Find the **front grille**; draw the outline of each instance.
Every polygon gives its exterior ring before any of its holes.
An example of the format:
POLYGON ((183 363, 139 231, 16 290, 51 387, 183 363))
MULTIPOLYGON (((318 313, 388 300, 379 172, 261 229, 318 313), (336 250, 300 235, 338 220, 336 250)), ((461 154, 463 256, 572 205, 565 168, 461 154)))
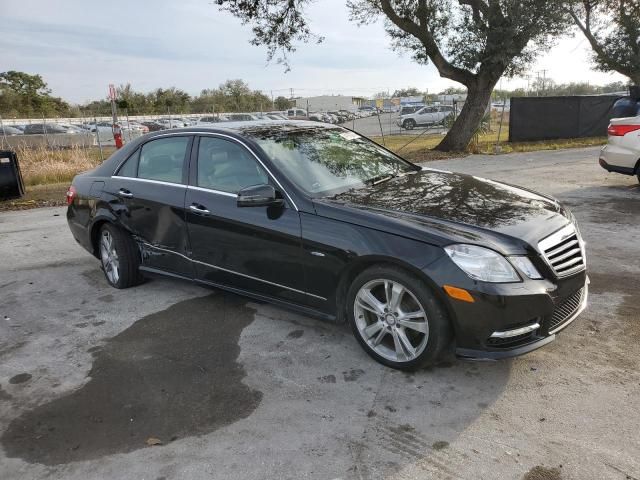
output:
POLYGON ((575 293, 564 300, 560 305, 556 307, 549 322, 549 332, 552 333, 561 326, 577 311, 580 306, 585 288, 582 288, 575 293))
POLYGON ((584 254, 582 242, 574 226, 570 225, 539 242, 539 247, 546 261, 553 271, 559 277, 567 276, 582 270, 585 268, 584 254))

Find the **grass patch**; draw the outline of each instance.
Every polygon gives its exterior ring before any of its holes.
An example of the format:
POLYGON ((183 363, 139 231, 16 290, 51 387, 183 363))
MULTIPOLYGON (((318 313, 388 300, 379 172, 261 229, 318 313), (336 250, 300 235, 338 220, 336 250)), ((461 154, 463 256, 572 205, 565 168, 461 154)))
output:
POLYGON ((22 198, 18 199, 4 201, 0 201, 0 211, 17 210, 24 210, 33 208, 44 207, 62 206, 66 205, 66 191, 69 185, 68 183, 58 183, 54 184, 30 186, 26 186, 26 193, 22 198))
MULTIPOLYGON (((25 186, 46 185, 70 182, 78 173, 92 169, 99 165, 103 161, 99 148, 86 148, 74 147, 66 149, 29 148, 20 147, 16 150, 25 186)), ((103 147, 104 160, 115 151, 115 147, 103 147)))
MULTIPOLYGON (((445 136, 440 134, 426 134, 421 136, 399 135, 385 136, 383 141, 382 137, 372 137, 372 139, 394 152, 408 159, 416 162, 443 159, 463 156, 470 153, 495 154, 495 147, 498 140, 498 131, 493 131, 479 135, 477 143, 472 143, 467 152, 441 152, 433 150, 445 136)), ((499 143, 500 153, 523 152, 528 152, 546 150, 554 150, 570 148, 581 148, 606 144, 608 138, 602 137, 567 139, 560 139, 531 142, 508 142, 508 127, 504 127, 500 135, 501 140, 499 143)))

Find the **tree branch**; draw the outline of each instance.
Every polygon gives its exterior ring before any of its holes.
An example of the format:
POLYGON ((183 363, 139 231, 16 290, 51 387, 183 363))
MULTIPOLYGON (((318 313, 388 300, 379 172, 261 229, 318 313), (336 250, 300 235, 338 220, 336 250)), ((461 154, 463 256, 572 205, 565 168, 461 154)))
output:
MULTIPOLYGON (((473 84, 476 77, 473 73, 461 68, 453 66, 443 55, 432 34, 429 30, 426 24, 426 13, 424 8, 420 8, 419 25, 412 20, 408 18, 398 15, 391 4, 390 0, 380 0, 382 10, 392 23, 402 30, 417 38, 425 48, 427 54, 442 77, 448 78, 463 84, 469 88, 473 84)), ((424 0, 419 3, 421 7, 425 5, 424 0)))

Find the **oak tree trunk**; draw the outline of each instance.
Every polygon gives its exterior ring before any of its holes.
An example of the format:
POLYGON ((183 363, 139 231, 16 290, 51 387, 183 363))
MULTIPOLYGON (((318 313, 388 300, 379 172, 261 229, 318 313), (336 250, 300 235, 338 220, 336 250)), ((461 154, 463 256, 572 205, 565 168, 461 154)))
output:
POLYGON ((492 92, 496 82, 478 80, 475 84, 468 88, 467 98, 463 107, 459 115, 445 137, 435 149, 441 151, 465 151, 476 132, 488 108, 492 92))

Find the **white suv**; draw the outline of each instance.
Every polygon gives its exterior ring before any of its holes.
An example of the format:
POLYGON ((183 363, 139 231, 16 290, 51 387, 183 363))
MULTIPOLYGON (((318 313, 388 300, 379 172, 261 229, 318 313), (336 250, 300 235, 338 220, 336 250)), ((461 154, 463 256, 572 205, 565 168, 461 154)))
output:
POLYGON ((401 115, 396 122, 398 126, 408 130, 411 130, 419 125, 431 125, 443 122, 444 119, 453 114, 454 110, 453 106, 426 106, 414 113, 406 115, 401 115))
POLYGON ((640 182, 640 116, 635 117, 612 119, 608 129, 608 144, 601 149, 599 160, 599 164, 605 169, 610 172, 615 172, 628 175, 637 175, 640 182))

